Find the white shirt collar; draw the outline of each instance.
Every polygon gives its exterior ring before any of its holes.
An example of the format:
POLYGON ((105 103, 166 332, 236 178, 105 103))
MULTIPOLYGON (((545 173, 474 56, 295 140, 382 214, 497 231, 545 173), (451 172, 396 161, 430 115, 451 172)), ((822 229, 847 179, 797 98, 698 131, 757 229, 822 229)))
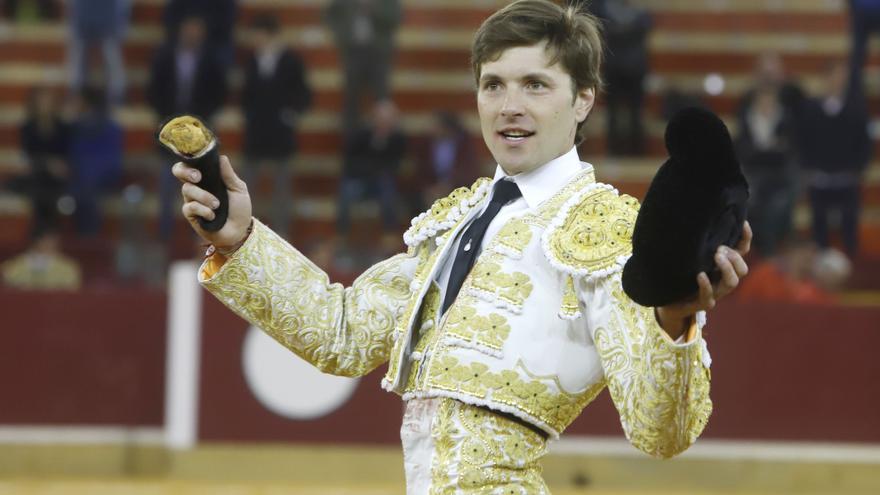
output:
MULTIPOLYGON (((577 174, 583 170, 593 168, 590 164, 581 162, 577 152, 577 148, 573 146, 568 152, 532 171, 511 176, 513 180, 518 186, 529 208, 535 208, 562 188, 577 174)), ((493 184, 507 176, 502 168, 498 164, 493 181, 493 184)))

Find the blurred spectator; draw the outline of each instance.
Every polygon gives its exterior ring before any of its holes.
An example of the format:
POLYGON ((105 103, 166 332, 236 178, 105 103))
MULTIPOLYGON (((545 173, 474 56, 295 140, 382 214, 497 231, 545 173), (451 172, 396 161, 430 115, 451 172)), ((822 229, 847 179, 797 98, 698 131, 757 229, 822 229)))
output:
POLYGON ((413 207, 414 214, 425 210, 435 199, 445 196, 455 188, 471 184, 480 174, 476 153, 469 134, 456 114, 445 111, 435 113, 431 136, 419 151, 414 176, 415 181, 413 189, 416 196, 413 207))
POLYGON ((119 280, 125 282, 134 282, 141 281, 152 287, 163 287, 165 280, 167 259, 164 247, 148 234, 145 229, 146 217, 150 216, 145 205, 145 196, 143 187, 134 182, 123 189, 120 196, 120 209, 119 213, 120 225, 115 253, 115 269, 119 280))
POLYGON ((863 67, 867 57, 868 41, 870 34, 880 31, 880 0, 849 0, 850 8, 850 18, 852 34, 852 42, 850 58, 850 71, 857 79, 861 79, 863 67))
POLYGON ((350 207, 352 203, 368 196, 378 196, 380 206, 384 232, 391 235, 398 226, 395 209, 397 198, 396 176, 406 151, 406 138, 399 127, 397 109, 391 101, 385 100, 375 104, 371 126, 360 129, 347 138, 344 153, 343 174, 340 185, 337 225, 338 233, 347 240, 350 228, 350 207))
POLYGON ((745 94, 737 114, 739 131, 735 141, 739 158, 750 185, 749 220, 754 232, 754 245, 758 254, 765 256, 773 256, 778 246, 791 234, 793 210, 798 193, 798 169, 796 161, 796 139, 795 126, 798 101, 792 101, 787 95, 799 94, 799 90, 785 80, 781 59, 777 54, 766 54, 759 58, 756 69, 754 86, 745 94))
MULTIPOLYGON (((147 91, 147 98, 161 122, 179 114, 194 114, 209 122, 225 101, 227 88, 225 68, 207 46, 205 22, 199 17, 188 17, 181 23, 176 41, 165 45, 159 49, 153 61, 147 91)), ((171 165, 175 160, 173 156, 162 150, 164 156, 160 179, 160 234, 163 239, 169 239, 172 232, 175 212, 174 202, 178 196, 178 185, 171 172, 171 165)))
POLYGON ((275 231, 284 236, 288 234, 290 219, 290 194, 292 171, 292 157, 297 147, 295 131, 298 118, 311 104, 312 94, 306 80, 305 69, 300 57, 284 45, 279 35, 280 27, 276 18, 264 14, 253 21, 254 51, 246 61, 242 103, 245 120, 244 139, 245 166, 244 175, 247 183, 256 188, 260 170, 269 171, 274 189, 271 206, 271 214, 260 215, 271 220, 271 225, 275 231))
POLYGON ((401 9, 399 0, 332 0, 324 12, 324 20, 333 33, 342 63, 344 74, 343 130, 347 133, 354 132, 359 126, 361 100, 365 90, 369 90, 376 101, 386 100, 389 96, 389 78, 394 48, 394 37, 401 20, 401 9))
POLYGON ((28 170, 25 175, 13 178, 8 184, 8 188, 29 198, 32 206, 32 216, 31 235, 50 229, 56 228, 58 211, 57 204, 66 189, 70 173, 68 159, 70 140, 70 126, 62 119, 58 97, 51 89, 44 87, 37 87, 32 89, 28 98, 25 121, 20 129, 20 138, 21 146, 28 163, 28 170))
POLYGON ((834 293, 841 289, 851 272, 851 264, 844 254, 834 249, 821 251, 811 244, 800 244, 781 248, 777 254, 758 263, 750 270, 749 276, 744 279, 737 291, 737 299, 745 301, 764 301, 787 302, 802 304, 826 304, 835 302, 834 293))
POLYGON ((122 41, 128 26, 131 12, 131 0, 68 0, 67 9, 70 32, 70 42, 68 46, 68 65, 72 94, 79 94, 88 78, 89 52, 92 47, 99 47, 104 57, 108 96, 112 104, 118 104, 124 99, 125 83, 125 71, 122 50, 122 41))
POLYGON ((72 172, 71 192, 76 202, 75 219, 77 232, 82 235, 95 235, 100 231, 102 217, 99 205, 103 195, 117 185, 121 175, 123 151, 123 132, 121 126, 112 119, 106 104, 107 99, 103 90, 93 87, 88 87, 82 91, 79 101, 80 106, 77 118, 73 126, 70 150, 70 160, 72 172))
POLYGON ((845 63, 836 61, 830 65, 826 73, 824 91, 820 97, 807 101, 798 120, 801 137, 801 158, 806 169, 812 215, 812 227, 815 241, 822 250, 830 247, 829 217, 833 214, 839 214, 844 247, 850 258, 858 254, 858 237, 862 174, 869 163, 871 152, 871 139, 868 132, 869 121, 866 102, 861 81, 850 74, 845 63))
POLYGON ((53 0, 3 0, 2 6, 3 12, 3 16, 8 19, 18 21, 26 21, 40 19, 56 19, 58 15, 57 1, 53 0))
POLYGON ((181 33, 182 27, 189 19, 196 17, 201 18, 205 25, 207 46, 211 53, 225 68, 231 65, 234 57, 233 40, 233 30, 237 14, 237 0, 168 0, 163 13, 163 22, 168 42, 173 44, 181 33))
POLYGON ((605 99, 606 105, 608 149, 610 153, 617 155, 640 155, 644 150, 645 135, 642 110, 644 105, 645 91, 645 78, 649 69, 647 40, 652 24, 652 17, 646 10, 634 5, 628 0, 602 0, 592 2, 592 8, 596 15, 604 21, 604 34, 608 53, 604 68, 607 89, 605 99))
POLYGON ((210 120, 225 102, 227 86, 224 68, 212 53, 207 44, 205 22, 199 17, 189 17, 182 22, 175 42, 165 44, 158 51, 153 61, 147 91, 148 101, 161 120, 183 113, 191 113, 210 120))
POLYGON ((77 290, 81 284, 81 270, 76 262, 62 253, 60 248, 59 235, 53 230, 46 230, 36 234, 30 248, 23 253, 3 263, 0 267, 3 284, 8 287, 25 290, 77 290))

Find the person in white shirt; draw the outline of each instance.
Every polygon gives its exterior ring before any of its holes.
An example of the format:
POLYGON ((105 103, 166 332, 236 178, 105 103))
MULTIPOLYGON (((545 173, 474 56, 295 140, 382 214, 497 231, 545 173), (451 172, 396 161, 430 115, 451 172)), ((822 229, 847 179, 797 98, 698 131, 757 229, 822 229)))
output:
POLYGON ((221 159, 221 169, 229 191, 229 220, 219 232, 202 232, 197 218, 211 219, 216 198, 198 187, 198 173, 180 163, 173 171, 183 183, 184 213, 199 234, 213 244, 199 273, 200 282, 224 304, 322 371, 347 376, 361 376, 387 362, 389 367, 381 386, 407 401, 401 430, 408 494, 447 493, 549 493, 538 466, 550 439, 555 439, 606 386, 619 412, 624 432, 635 447, 657 457, 670 457, 686 449, 700 435, 710 415, 708 352, 701 335, 705 312, 736 286, 748 269, 742 257, 747 252, 751 234, 747 227, 739 249, 721 248, 715 256, 722 278, 714 288, 704 272, 697 277, 699 293, 689 300, 656 309, 634 304, 621 290, 621 268, 633 249, 630 242, 638 201, 596 181, 592 165, 580 161, 576 148, 601 84, 602 42, 595 18, 544 0, 519 0, 493 14, 476 32, 472 55, 483 138, 498 164, 495 176, 455 190, 416 218, 404 236, 408 251, 372 266, 348 288, 335 284, 315 265, 252 216, 247 187, 234 173, 227 159, 221 159))

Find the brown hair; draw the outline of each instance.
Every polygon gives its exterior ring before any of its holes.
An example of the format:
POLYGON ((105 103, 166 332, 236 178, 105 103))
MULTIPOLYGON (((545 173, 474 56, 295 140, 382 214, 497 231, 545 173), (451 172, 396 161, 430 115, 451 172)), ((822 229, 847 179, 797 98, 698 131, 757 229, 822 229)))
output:
MULTIPOLYGON (((546 40, 551 64, 559 62, 572 79, 573 97, 581 90, 592 89, 598 94, 603 86, 601 71, 603 52, 600 21, 592 15, 581 10, 576 2, 564 8, 548 0, 518 0, 501 9, 485 20, 476 33, 472 44, 471 63, 475 78, 478 84, 482 65, 487 62, 497 60, 505 50, 515 47, 530 46, 546 40)), ((585 121, 577 124, 576 143, 583 141, 582 128, 585 121)))

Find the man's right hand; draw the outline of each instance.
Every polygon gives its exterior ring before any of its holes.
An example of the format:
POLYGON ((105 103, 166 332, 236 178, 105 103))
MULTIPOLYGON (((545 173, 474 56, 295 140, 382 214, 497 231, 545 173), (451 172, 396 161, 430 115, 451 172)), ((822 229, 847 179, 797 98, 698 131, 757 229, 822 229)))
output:
POLYGON ((183 214, 197 234, 220 250, 237 247, 245 240, 252 217, 252 206, 246 183, 236 175, 226 155, 220 157, 220 173, 228 192, 229 206, 227 221, 219 231, 209 232, 202 229, 198 221, 199 217, 209 220, 214 218, 214 208, 220 203, 215 196, 196 185, 202 178, 198 170, 181 162, 175 163, 171 172, 183 183, 182 192, 184 203, 182 209, 183 214))

